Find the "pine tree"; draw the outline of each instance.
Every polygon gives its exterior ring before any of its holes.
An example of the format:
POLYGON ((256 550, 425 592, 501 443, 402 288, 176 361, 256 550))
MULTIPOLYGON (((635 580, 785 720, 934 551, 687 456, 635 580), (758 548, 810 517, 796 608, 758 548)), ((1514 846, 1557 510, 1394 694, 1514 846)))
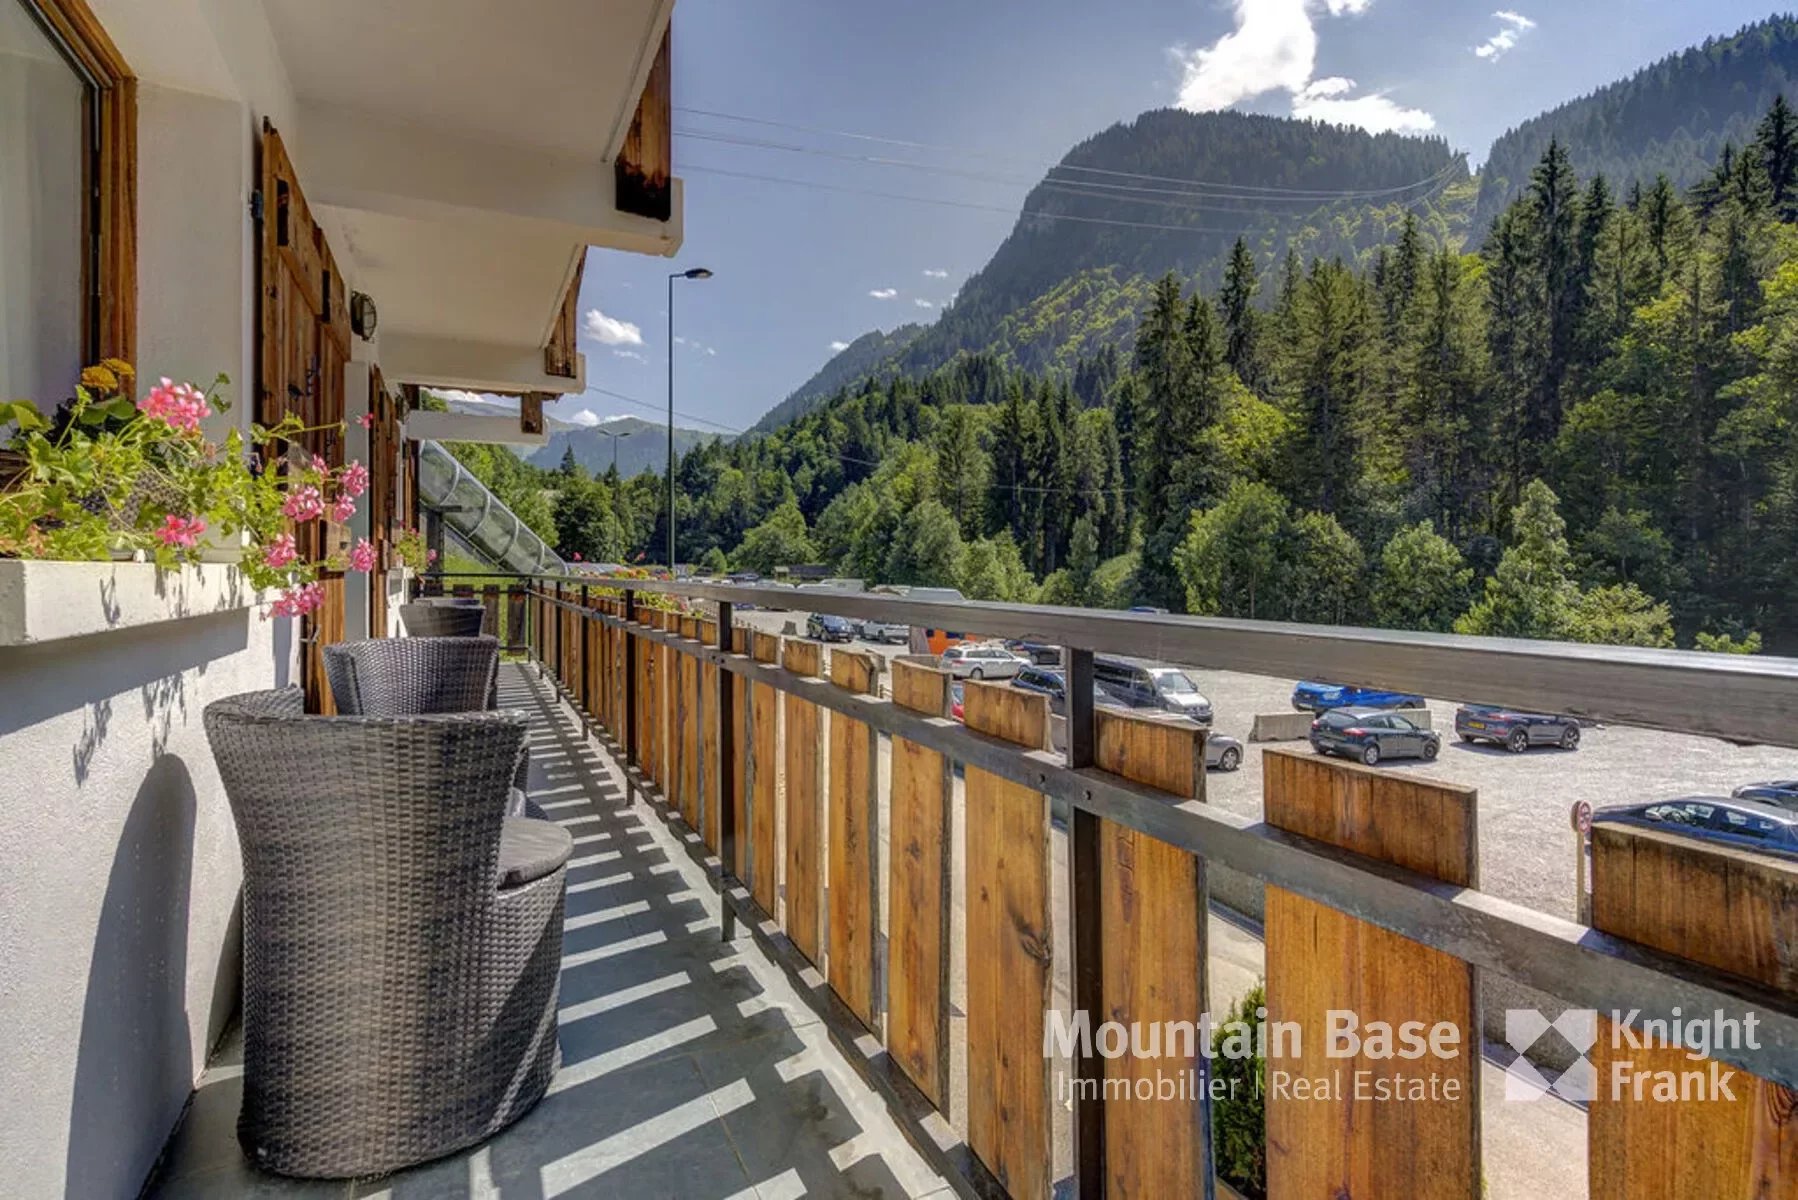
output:
POLYGON ((1233 247, 1219 299, 1225 326, 1225 358, 1240 380, 1253 390, 1260 384, 1257 323, 1260 315, 1252 303, 1259 287, 1254 259, 1243 239, 1238 237, 1233 247))
POLYGON ((1772 106, 1757 128, 1755 143, 1758 158, 1767 182, 1769 200, 1780 219, 1789 221, 1798 215, 1798 119, 1782 93, 1776 96, 1772 106))

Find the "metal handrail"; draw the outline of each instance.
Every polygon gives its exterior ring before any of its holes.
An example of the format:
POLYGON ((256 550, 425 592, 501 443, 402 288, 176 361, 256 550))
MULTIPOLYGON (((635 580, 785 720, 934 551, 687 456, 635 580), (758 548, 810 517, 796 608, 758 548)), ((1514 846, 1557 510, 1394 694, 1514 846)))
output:
MULTIPOLYGON (((880 699, 689 638, 602 613, 536 586, 530 594, 554 606, 716 665, 722 670, 805 700, 1049 796, 1069 809, 1085 811, 1434 948, 1575 1005, 1605 1012, 1637 1012, 1642 1020, 1718 1010, 1737 1018, 1752 1011, 1760 1022, 1758 1047, 1718 1047, 1712 1056, 1762 1077, 1798 1088, 1798 1013, 1791 1000, 1769 989, 1471 888, 1455 886, 1205 805, 1186 801, 1096 769, 1069 766, 1063 758, 974 732, 947 718, 922 716, 880 699)), ((626 591, 642 591, 645 581, 628 580, 626 591)))
POLYGON ((1056 645, 1266 676, 1318 679, 1553 712, 1651 729, 1712 736, 1732 741, 1798 748, 1798 659, 1263 621, 969 601, 944 601, 830 590, 795 591, 792 587, 613 578, 577 575, 533 575, 536 581, 662 594, 726 603, 792 608, 1001 637, 1033 639, 1056 645))

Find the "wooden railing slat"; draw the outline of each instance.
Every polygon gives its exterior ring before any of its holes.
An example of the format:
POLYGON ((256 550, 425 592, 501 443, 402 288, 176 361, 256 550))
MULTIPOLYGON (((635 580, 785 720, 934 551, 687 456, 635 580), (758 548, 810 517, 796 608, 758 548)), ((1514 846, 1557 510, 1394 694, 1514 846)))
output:
MULTIPOLYGON (((829 783, 827 801, 828 913, 828 983, 850 1011, 871 1029, 875 1025, 878 1002, 876 988, 879 918, 878 837, 878 737, 868 725, 838 713, 829 714, 829 783)), ((830 656, 830 679, 840 687, 863 694, 876 694, 878 674, 873 656, 835 649, 830 656)))
MULTIPOLYGON (((784 758, 786 791, 785 928, 794 945, 814 964, 820 964, 822 840, 821 817, 822 790, 821 715, 818 706, 790 694, 784 698, 785 714, 784 758)), ((792 673, 816 677, 822 662, 817 644, 789 638, 784 643, 784 667, 792 673)))
MULTIPOLYGON (((952 766, 945 756, 903 738, 894 737, 891 750, 887 1047, 901 1068, 936 1108, 946 1111, 950 1070, 950 966, 952 766)), ((932 716, 948 716, 950 677, 946 671, 904 662, 893 663, 892 700, 898 706, 932 716)))
MULTIPOLYGON (((1788 1200, 1798 1196, 1798 1092, 1648 1037, 1641 1047, 1618 1043, 1613 1023, 1601 1014, 1591 1055, 1595 1090, 1588 1111, 1588 1172, 1593 1200, 1651 1200, 1655 1198, 1748 1197, 1788 1200), (1680 1103, 1657 1097, 1646 1082, 1638 1096, 1636 1080, 1653 1081, 1657 1071, 1678 1082, 1694 1071, 1705 1081, 1704 1098, 1680 1103), (1712 1090, 1713 1071, 1730 1082, 1712 1090)), ((1795 995, 1798 991, 1798 863, 1695 843, 1671 833, 1600 824, 1592 827, 1593 927, 1795 995)), ((1711 1013, 1690 1013, 1690 1017, 1710 1022, 1711 1013)))
MULTIPOLYGON (((1169 1022, 1196 1021, 1208 1009, 1206 924, 1208 909, 1203 865, 1196 856, 1113 822, 1098 820, 1098 841, 1102 1011, 1090 1019, 1165 1028, 1169 1022)), ((1107 1195, 1124 1198, 1203 1195, 1209 1164, 1209 1107, 1202 1092, 1145 1102, 1132 1097, 1139 1082, 1154 1090, 1164 1079, 1205 1078, 1200 1047, 1190 1059, 1173 1058, 1164 1043, 1161 1058, 1127 1056, 1103 1060, 1103 1079, 1120 1081, 1127 1092, 1105 1099, 1104 1154, 1107 1195)), ((1170 798, 1204 800, 1204 730, 1189 721, 1161 719, 1095 709, 1094 766, 1170 794, 1170 798)))
MULTIPOLYGON (((1050 1075, 1043 1034, 1051 996, 1051 851, 1048 797, 970 766, 966 772, 965 799, 966 854, 967 1056, 969 1087, 968 1142, 973 1151, 1013 1197, 1047 1196, 1052 1170, 1050 1075)), ((964 715, 968 729, 1034 749, 1046 748, 1048 740, 1048 697, 1005 686, 970 682, 964 685, 964 715)))
MULTIPOLYGON (((1372 1089, 1388 1081, 1436 1078, 1452 1095, 1426 1102, 1383 1101, 1344 1085, 1326 1097, 1269 1089, 1266 1098, 1268 1195, 1272 1198, 1334 1196, 1474 1200, 1481 1194, 1480 1091, 1480 1032, 1474 971, 1467 963, 1276 887, 1267 888, 1265 934, 1269 1022, 1297 1022, 1300 1053, 1268 1061, 1268 1068, 1294 1079, 1355 1081, 1364 1071, 1372 1089), (1351 1011, 1364 1029, 1370 1022, 1454 1023, 1460 1035, 1456 1057, 1412 1059, 1326 1056, 1330 1011, 1351 1011)), ((1433 876, 1453 885, 1473 887, 1477 876, 1476 797, 1474 790, 1271 748, 1263 754, 1264 818, 1268 824, 1433 876)))

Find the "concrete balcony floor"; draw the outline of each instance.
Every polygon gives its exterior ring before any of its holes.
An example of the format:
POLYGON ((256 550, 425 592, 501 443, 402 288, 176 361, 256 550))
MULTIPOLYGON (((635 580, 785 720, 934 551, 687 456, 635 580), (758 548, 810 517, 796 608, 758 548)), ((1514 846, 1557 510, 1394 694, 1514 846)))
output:
POLYGON ((531 713, 532 797, 573 835, 560 1006, 563 1064, 549 1096, 522 1121, 476 1149, 386 1178, 352 1183, 287 1180, 262 1173, 248 1165, 234 1137, 242 1084, 239 1042, 229 1041, 205 1073, 146 1195, 165 1198, 232 1197, 625 1197, 636 1198, 947 1197, 952 1194, 907 1142, 876 1095, 863 1085, 788 978, 742 931, 732 944, 721 941, 719 898, 673 828, 626 791, 624 774, 532 667, 502 665, 500 705, 531 713))

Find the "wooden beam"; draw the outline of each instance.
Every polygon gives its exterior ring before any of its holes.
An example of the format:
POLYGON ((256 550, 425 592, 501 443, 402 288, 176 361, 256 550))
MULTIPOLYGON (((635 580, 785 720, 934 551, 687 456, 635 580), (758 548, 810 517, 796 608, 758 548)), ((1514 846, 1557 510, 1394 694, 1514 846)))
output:
POLYGON ((671 30, 665 33, 623 145, 615 161, 615 204, 618 211, 666 222, 672 217, 671 30))
POLYGON ((545 436, 544 409, 546 394, 541 392, 529 392, 520 398, 520 430, 522 434, 531 437, 541 437, 545 436))
POLYGON ((569 283, 560 303, 544 353, 544 372, 549 375, 573 379, 578 376, 577 351, 580 292, 586 259, 585 247, 582 247, 569 283))

